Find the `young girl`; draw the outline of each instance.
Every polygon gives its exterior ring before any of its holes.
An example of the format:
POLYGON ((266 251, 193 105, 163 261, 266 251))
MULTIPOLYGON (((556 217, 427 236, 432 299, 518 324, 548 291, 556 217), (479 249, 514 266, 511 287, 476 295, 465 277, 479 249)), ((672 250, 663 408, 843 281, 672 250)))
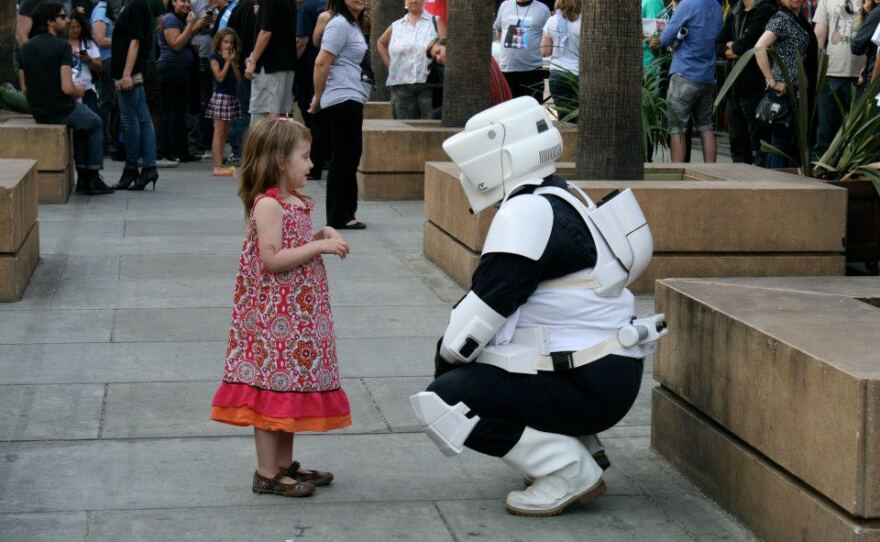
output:
POLYGON ((205 117, 214 119, 214 126, 212 146, 214 176, 232 176, 235 172, 230 168, 223 168, 224 151, 229 129, 230 121, 239 118, 241 114, 241 107, 237 95, 237 84, 241 77, 236 56, 238 42, 237 33, 231 28, 227 27, 217 32, 213 40, 213 52, 210 57, 210 64, 214 79, 214 89, 213 94, 208 104, 205 117))
POLYGON ((303 469, 293 459, 293 433, 300 431, 326 431, 351 425, 349 400, 340 386, 326 272, 320 254, 334 254, 345 259, 350 247, 335 230, 327 226, 311 233, 314 201, 299 193, 313 164, 309 157, 311 139, 308 130, 298 122, 283 118, 260 121, 251 127, 245 139, 239 192, 247 217, 247 235, 243 246, 233 300, 234 304, 223 379, 213 399, 211 418, 215 421, 254 428, 258 467, 253 479, 252 491, 294 497, 305 497, 333 480, 332 473, 303 469))

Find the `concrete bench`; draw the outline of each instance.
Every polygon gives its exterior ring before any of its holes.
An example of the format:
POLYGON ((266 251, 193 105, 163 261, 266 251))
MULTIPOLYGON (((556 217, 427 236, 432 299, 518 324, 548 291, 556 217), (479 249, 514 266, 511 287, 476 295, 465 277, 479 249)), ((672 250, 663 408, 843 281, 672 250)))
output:
POLYGON ((392 119, 393 117, 392 103, 383 101, 369 101, 364 105, 363 117, 365 120, 370 119, 392 119))
POLYGON ((14 117, 0 123, 0 158, 34 159, 37 163, 37 182, 39 189, 39 203, 64 203, 68 200, 73 188, 74 174, 72 132, 64 125, 38 124, 31 118, 14 117))
MULTIPOLYGON (((648 167, 648 181, 572 181, 597 201, 613 190, 632 187, 650 224, 654 238, 654 258, 645 272, 630 288, 637 293, 653 292, 655 279, 672 277, 843 275, 845 262, 843 257, 846 215, 846 192, 821 182, 738 164, 681 165, 665 164, 648 167)), ((425 170, 425 215, 424 249, 426 256, 464 287, 468 286, 495 210, 491 208, 473 216, 458 180, 459 170, 453 163, 426 163, 425 170)), ((573 179, 573 164, 562 162, 559 174, 568 179, 573 179)))
MULTIPOLYGON (((460 128, 441 127, 440 121, 422 120, 365 120, 363 124, 363 152, 357 173, 360 198, 366 200, 421 200, 424 196, 425 161, 445 161, 449 159, 442 147, 444 140, 461 131, 460 128)), ((577 126, 564 123, 559 125, 564 140, 563 160, 572 160, 574 156, 577 126)))
POLYGON ((653 391, 652 446, 695 481, 708 495, 730 510, 761 537, 769 541, 812 540, 880 541, 880 279, 871 277, 812 277, 808 278, 700 279, 670 279, 657 282, 656 309, 667 314, 670 333, 659 345, 654 358, 654 377, 662 386, 653 391))
POLYGON ((0 159, 0 301, 8 302, 20 299, 39 259, 39 233, 37 220, 38 210, 38 193, 36 165, 35 160, 18 160, 0 159))

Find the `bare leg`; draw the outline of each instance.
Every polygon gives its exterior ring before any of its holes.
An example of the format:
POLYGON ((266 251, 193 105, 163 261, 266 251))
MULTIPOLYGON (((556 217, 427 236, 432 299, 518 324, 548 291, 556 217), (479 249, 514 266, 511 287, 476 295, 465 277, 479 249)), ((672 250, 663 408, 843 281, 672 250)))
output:
POLYGON ((716 139, 713 130, 704 130, 700 132, 703 151, 703 158, 705 163, 715 163, 717 159, 717 152, 716 139))
MULTIPOLYGON (((279 466, 278 451, 280 447, 279 442, 279 437, 282 433, 274 431, 266 431, 255 428, 254 431, 258 468, 257 470, 260 475, 267 478, 273 478, 279 473, 279 466)), ((282 483, 290 484, 294 483, 294 480, 286 476, 281 479, 282 483)))
POLYGON ((294 435, 293 433, 279 432, 279 436, 277 448, 277 463, 278 467, 284 470, 288 469, 293 464, 293 445, 294 435))
POLYGON ((670 153, 672 162, 684 162, 685 159, 686 149, 683 135, 679 133, 670 134, 670 153))
POLYGON ((220 120, 214 120, 214 129, 212 145, 213 163, 213 168, 223 168, 223 163, 224 150, 226 139, 226 134, 228 126, 228 121, 220 120))

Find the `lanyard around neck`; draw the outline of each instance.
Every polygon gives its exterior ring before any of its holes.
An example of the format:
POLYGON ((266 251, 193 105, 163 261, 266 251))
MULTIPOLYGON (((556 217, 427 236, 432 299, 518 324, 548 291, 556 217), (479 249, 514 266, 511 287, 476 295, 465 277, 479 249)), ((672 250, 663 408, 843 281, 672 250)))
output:
POLYGON ((522 26, 522 22, 524 18, 526 18, 531 7, 534 2, 534 0, 528 4, 527 8, 523 16, 524 17, 520 17, 518 11, 519 4, 514 0, 515 9, 515 13, 517 18, 516 26, 518 27, 522 26))

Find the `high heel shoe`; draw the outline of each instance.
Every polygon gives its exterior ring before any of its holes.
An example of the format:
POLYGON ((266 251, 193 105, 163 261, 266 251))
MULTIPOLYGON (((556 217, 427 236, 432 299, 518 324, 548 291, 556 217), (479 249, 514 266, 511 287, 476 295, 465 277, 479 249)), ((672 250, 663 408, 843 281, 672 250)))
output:
POLYGON ((139 172, 137 168, 131 168, 125 167, 122 174, 115 188, 118 190, 125 190, 129 189, 130 185, 137 182, 139 178, 139 172))
POLYGON ((141 171, 140 176, 134 184, 128 189, 132 191, 143 191, 148 184, 152 183, 153 187, 153 191, 155 191, 156 185, 159 177, 155 165, 150 167, 144 167, 141 171))

